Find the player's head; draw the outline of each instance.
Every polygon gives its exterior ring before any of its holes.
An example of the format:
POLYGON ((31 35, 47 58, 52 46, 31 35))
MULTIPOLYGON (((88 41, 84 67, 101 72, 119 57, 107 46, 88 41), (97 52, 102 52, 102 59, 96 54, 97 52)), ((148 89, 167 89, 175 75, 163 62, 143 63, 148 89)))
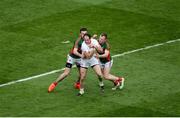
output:
POLYGON ((81 28, 80 31, 81 38, 83 38, 84 34, 87 34, 88 31, 87 28, 81 28))
POLYGON ((102 44, 106 42, 107 40, 107 34, 106 33, 102 33, 99 38, 99 43, 102 44))
POLYGON ((84 34, 83 38, 86 44, 90 44, 91 42, 91 35, 89 34, 84 34))

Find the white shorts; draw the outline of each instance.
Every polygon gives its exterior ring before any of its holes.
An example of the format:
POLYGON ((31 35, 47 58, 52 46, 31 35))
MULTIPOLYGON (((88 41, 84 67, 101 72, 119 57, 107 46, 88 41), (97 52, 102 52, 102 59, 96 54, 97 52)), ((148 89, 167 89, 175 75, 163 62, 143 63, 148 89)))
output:
POLYGON ((68 53, 67 58, 67 62, 66 67, 67 67, 71 68, 73 64, 76 64, 77 67, 80 67, 81 59, 80 58, 78 59, 71 57, 68 53), (68 64, 71 64, 71 66, 68 66, 68 64))
POLYGON ((96 65, 99 65, 99 60, 93 56, 91 59, 81 59, 81 67, 85 68, 92 67, 96 65))
POLYGON ((111 61, 104 63, 100 62, 100 65, 102 69, 105 68, 111 68, 113 64, 113 58, 111 61))

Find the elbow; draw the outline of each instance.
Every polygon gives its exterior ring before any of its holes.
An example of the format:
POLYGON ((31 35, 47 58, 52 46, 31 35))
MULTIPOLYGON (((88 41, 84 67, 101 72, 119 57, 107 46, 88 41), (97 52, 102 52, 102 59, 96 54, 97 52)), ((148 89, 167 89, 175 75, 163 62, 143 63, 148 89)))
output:
POLYGON ((73 54, 76 54, 77 53, 77 49, 74 48, 73 50, 73 54))

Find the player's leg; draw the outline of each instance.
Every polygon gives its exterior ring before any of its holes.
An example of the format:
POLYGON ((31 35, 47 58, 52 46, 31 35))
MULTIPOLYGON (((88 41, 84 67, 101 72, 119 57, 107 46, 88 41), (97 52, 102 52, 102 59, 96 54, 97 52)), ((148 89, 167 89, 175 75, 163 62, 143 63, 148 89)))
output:
POLYGON ((78 78, 75 84, 74 83, 74 87, 77 89, 80 89, 80 58, 78 61, 77 59, 76 66, 78 70, 78 78))
POLYGON ((97 75, 99 80, 99 85, 102 91, 104 91, 104 87, 103 78, 104 78, 99 64, 92 66, 93 69, 97 75))
POLYGON ((59 76, 56 80, 55 82, 51 83, 51 84, 48 88, 48 92, 52 92, 54 90, 58 83, 65 79, 69 74, 71 70, 73 63, 74 63, 74 59, 70 56, 68 54, 67 60, 66 67, 63 73, 59 75, 59 76))
POLYGON ((110 72, 113 62, 113 60, 111 60, 111 61, 106 63, 103 70, 104 78, 108 80, 113 81, 114 85, 115 85, 114 88, 111 89, 116 90, 119 86, 122 90, 122 88, 124 85, 124 78, 118 77, 114 75, 110 74, 110 72))
POLYGON ((113 81, 118 80, 118 77, 115 76, 110 74, 111 67, 105 67, 103 70, 104 77, 106 80, 110 80, 113 81))
POLYGON ((81 67, 80 70, 80 90, 78 94, 78 96, 85 94, 84 93, 84 81, 86 77, 86 75, 88 68, 84 67, 81 67))
POLYGON ((92 57, 89 62, 91 67, 92 67, 98 77, 99 81, 99 85, 101 89, 101 91, 104 91, 104 85, 103 80, 103 76, 100 65, 99 61, 96 57, 92 57))
POLYGON ((105 79, 113 82, 115 86, 113 89, 114 89, 120 86, 120 82, 119 77, 117 77, 113 75, 110 74, 111 67, 105 67, 103 70, 104 77, 105 79))
POLYGON ((80 65, 81 63, 80 68, 80 89, 78 95, 79 96, 84 94, 84 80, 86 77, 86 75, 89 65, 87 60, 81 59, 81 61, 80 65))
MULTIPOLYGON (((118 77, 119 78, 115 81, 114 82, 115 84, 113 85, 115 85, 113 89, 112 87, 112 90, 116 90, 117 88, 118 81, 120 83, 119 88, 119 89, 123 89, 125 80, 123 77, 118 77)), ((117 76, 115 76, 111 74, 109 74, 109 77, 112 78, 117 78, 117 76)))
POLYGON ((70 73, 71 69, 72 68, 68 68, 66 67, 63 73, 59 75, 59 76, 56 80, 55 82, 58 83, 65 79, 70 73))
POLYGON ((80 89, 80 67, 76 68, 78 69, 78 78, 74 85, 74 86, 76 89, 80 89))
POLYGON ((58 84, 60 82, 66 78, 69 74, 71 70, 71 68, 66 67, 63 73, 59 75, 59 77, 54 81, 56 82, 51 83, 51 84, 48 89, 48 92, 52 92, 58 84))

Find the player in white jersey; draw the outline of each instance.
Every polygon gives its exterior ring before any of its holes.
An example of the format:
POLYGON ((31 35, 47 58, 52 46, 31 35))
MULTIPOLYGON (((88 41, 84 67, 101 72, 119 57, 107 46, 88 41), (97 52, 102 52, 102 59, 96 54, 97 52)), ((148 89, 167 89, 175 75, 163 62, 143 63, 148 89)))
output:
POLYGON ((84 85, 83 83, 86 76, 86 75, 88 68, 88 67, 92 67, 94 71, 95 71, 98 76, 100 81, 99 85, 100 85, 102 92, 104 89, 104 85, 102 80, 103 76, 99 63, 99 61, 96 57, 96 49, 98 52, 102 52, 103 51, 101 47, 96 39, 92 39, 90 35, 89 34, 85 34, 84 37, 84 42, 83 42, 81 47, 82 53, 84 56, 84 58, 81 58, 81 62, 80 75, 80 90, 78 94, 79 95, 85 94, 84 93, 84 85))

